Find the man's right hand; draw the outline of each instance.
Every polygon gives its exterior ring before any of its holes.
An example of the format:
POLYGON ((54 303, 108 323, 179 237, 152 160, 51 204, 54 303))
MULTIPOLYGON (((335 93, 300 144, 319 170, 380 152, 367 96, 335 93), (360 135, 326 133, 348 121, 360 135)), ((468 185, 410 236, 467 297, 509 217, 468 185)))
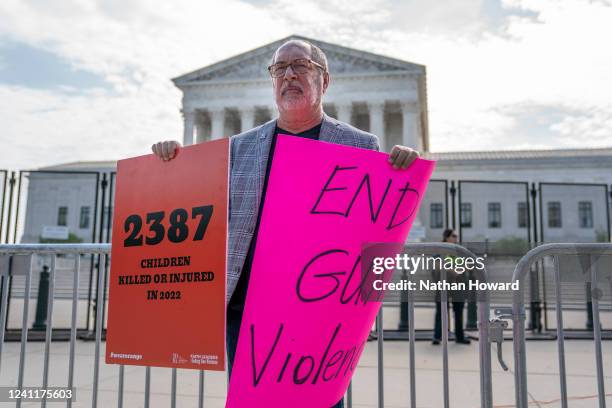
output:
POLYGON ((176 155, 181 145, 178 141, 163 141, 152 145, 152 150, 154 154, 164 161, 172 160, 176 155))

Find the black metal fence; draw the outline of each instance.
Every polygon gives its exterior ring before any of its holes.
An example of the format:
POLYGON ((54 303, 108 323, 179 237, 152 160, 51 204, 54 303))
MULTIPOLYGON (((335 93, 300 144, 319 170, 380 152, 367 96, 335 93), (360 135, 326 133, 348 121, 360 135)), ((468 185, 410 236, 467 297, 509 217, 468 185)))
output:
MULTIPOLYGON (((109 193, 109 180, 114 174, 95 171, 28 171, 10 172, 0 169, 0 184, 2 188, 0 199, 0 242, 8 243, 88 243, 109 242, 112 214, 112 199, 109 193), (45 236, 45 227, 64 227, 68 232, 66 237, 45 236)), ((98 276, 100 256, 90 255, 80 262, 81 281, 78 290, 78 300, 85 305, 78 322, 79 336, 88 336, 95 331, 95 320, 98 276)), ((25 285, 25 275, 19 271, 26 266, 16 258, 10 263, 11 273, 8 282, 8 298, 6 316, 7 339, 11 339, 12 330, 16 336, 19 331, 19 321, 12 328, 10 308, 13 301, 23 301, 25 285)), ((37 264, 33 266, 31 296, 37 296, 48 284, 49 260, 41 256, 37 264)), ((64 261, 59 257, 54 281, 56 297, 67 299, 71 297, 72 281, 69 273, 62 271, 62 263, 69 264, 69 260, 64 261)), ((70 328, 56 327, 53 332, 54 338, 65 338, 70 328)), ((30 335, 34 340, 39 335, 44 336, 44 330, 39 331, 33 330, 30 335)), ((37 315, 43 311, 37 310, 37 315)), ((106 300, 106 287, 104 292, 106 300)))
MULTIPOLYGON (((467 242, 507 239, 519 239, 532 245, 547 242, 608 242, 611 234, 610 213, 611 190, 609 185, 588 183, 565 183, 487 180, 452 180, 432 179, 419 214, 419 219, 426 231, 425 241, 438 241, 444 228, 456 229, 462 241, 467 242)), ((0 242, 11 243, 32 242, 39 237, 32 234, 32 229, 48 225, 57 225, 61 200, 80 189, 80 207, 90 207, 90 213, 80 215, 90 218, 88 227, 78 230, 77 236, 84 242, 110 242, 112 233, 112 215, 116 177, 116 172, 74 171, 26 171, 12 172, 0 169, 0 242), (38 217, 29 222, 34 226, 28 229, 25 224, 28 211, 38 217), (53 217, 44 220, 43 213, 53 217)), ((68 208, 68 214, 76 215, 79 208, 68 208)))

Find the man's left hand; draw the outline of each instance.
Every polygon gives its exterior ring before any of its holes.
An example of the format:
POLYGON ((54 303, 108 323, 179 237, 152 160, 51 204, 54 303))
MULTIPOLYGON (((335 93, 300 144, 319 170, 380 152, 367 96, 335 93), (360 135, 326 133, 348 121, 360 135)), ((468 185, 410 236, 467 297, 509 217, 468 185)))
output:
POLYGON ((408 147, 399 145, 395 145, 392 149, 390 154, 389 161, 395 169, 405 169, 411 165, 415 160, 416 158, 420 156, 419 152, 408 147))

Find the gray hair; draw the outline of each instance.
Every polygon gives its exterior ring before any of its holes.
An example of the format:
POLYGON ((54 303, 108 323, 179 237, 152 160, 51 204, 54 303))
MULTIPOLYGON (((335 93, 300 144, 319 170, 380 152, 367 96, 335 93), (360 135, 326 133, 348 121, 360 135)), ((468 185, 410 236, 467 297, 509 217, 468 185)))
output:
POLYGON ((311 56, 311 60, 323 66, 325 71, 328 72, 328 63, 327 58, 325 54, 322 49, 306 40, 298 39, 293 39, 288 41, 287 41, 277 48, 272 57, 271 64, 274 64, 277 55, 279 50, 283 47, 290 44, 304 44, 310 47, 311 56))

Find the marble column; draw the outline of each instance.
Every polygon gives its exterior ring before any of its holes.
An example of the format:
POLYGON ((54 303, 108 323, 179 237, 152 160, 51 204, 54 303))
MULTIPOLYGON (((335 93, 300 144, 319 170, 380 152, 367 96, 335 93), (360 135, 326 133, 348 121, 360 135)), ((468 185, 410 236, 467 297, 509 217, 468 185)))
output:
POLYGON ((350 125, 351 121, 352 111, 352 105, 349 103, 342 103, 336 105, 337 115, 337 119, 342 122, 349 123, 350 125))
POLYGON ((195 115, 195 111, 182 111, 183 118, 184 122, 184 130, 183 145, 186 146, 190 145, 194 143, 194 131, 195 115))
POLYGON ((240 110, 241 132, 244 132, 253 128, 255 123, 255 107, 249 107, 240 110))
POLYGON ((381 151, 387 151, 388 147, 386 144, 384 120, 384 102, 371 102, 373 103, 368 103, 368 107, 370 120, 370 132, 379 137, 380 147, 381 151))
POLYGON ((199 120, 196 120, 195 129, 195 143, 201 143, 207 141, 208 136, 206 127, 202 120, 198 121, 199 120))
POLYGON ((402 127, 402 141, 404 145, 419 151, 422 151, 422 145, 420 140, 418 123, 419 117, 418 107, 416 102, 403 102, 401 105, 403 122, 402 127))
POLYGON ((209 110, 211 121, 211 140, 220 139, 224 137, 224 123, 225 115, 224 108, 213 108, 209 110))

